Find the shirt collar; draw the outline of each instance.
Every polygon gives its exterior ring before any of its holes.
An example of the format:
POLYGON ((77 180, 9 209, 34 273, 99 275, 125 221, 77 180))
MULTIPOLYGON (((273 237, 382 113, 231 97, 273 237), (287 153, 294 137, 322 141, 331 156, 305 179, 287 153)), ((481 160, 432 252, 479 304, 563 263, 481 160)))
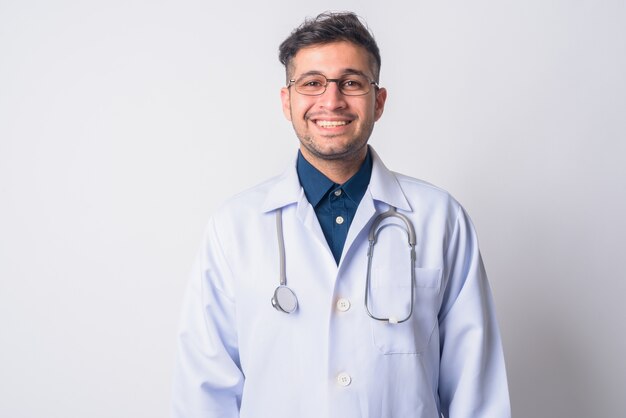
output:
POLYGON ((305 159, 299 150, 296 164, 296 168, 300 184, 301 184, 308 201, 309 201, 314 208, 333 185, 335 184, 305 159))
POLYGON ((372 169, 372 159, 369 151, 367 152, 366 157, 358 171, 346 182, 342 185, 335 184, 305 159, 299 150, 296 167, 300 183, 308 200, 314 208, 328 192, 331 189, 341 188, 351 200, 358 204, 366 191, 370 180, 372 169))
MULTIPOLYGON (((396 175, 385 166, 373 148, 369 145, 369 151, 372 161, 371 177, 365 194, 370 194, 373 200, 380 201, 396 208, 407 211, 412 211, 412 210, 404 194, 396 175)), ((304 191, 299 181, 296 165, 297 165, 295 160, 281 175, 272 180, 265 200, 261 208, 263 212, 269 212, 276 209, 300 202, 300 197, 304 198, 304 191)))
POLYGON ((341 187, 348 197, 357 204, 360 202, 368 187, 370 181, 372 170, 372 159, 369 150, 368 150, 366 158, 355 175, 354 175, 345 183, 341 187))

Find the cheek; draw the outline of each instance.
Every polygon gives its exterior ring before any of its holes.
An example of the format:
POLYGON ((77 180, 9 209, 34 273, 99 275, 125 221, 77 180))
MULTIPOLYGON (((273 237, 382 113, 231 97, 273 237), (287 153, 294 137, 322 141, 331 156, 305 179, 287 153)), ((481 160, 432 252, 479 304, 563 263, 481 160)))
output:
POLYGON ((292 103, 291 106, 291 112, 293 120, 302 121, 305 117, 310 108, 310 107, 303 103, 292 103))
POLYGON ((365 115, 367 115, 366 119, 368 119, 372 121, 373 122, 377 121, 380 115, 379 113, 379 109, 375 102, 370 103, 372 104, 368 104, 367 108, 365 111, 365 115))

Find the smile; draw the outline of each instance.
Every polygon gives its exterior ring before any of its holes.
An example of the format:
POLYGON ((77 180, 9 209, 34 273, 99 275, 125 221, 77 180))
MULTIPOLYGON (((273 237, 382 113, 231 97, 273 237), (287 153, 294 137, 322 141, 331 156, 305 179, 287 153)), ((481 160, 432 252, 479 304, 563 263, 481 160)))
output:
POLYGON ((352 122, 349 120, 332 120, 334 121, 328 120, 315 120, 316 125, 321 126, 319 127, 329 128, 343 126, 350 124, 352 122))

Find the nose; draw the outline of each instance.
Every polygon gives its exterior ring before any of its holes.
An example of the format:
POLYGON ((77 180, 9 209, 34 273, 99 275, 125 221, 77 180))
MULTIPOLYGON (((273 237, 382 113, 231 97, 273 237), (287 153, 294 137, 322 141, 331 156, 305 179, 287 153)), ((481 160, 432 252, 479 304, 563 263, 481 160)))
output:
POLYGON ((336 80, 328 80, 325 92, 320 96, 320 105, 325 108, 333 110, 334 109, 341 109, 346 107, 345 95, 340 91, 338 81, 336 80))

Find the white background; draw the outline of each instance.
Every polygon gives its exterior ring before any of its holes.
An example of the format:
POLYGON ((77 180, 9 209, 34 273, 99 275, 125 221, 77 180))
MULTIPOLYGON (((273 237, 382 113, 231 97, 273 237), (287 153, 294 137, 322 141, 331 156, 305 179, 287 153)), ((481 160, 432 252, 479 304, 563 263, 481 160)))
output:
POLYGON ((232 2, 149 0, 73 1, 0 0, 0 416, 15 418, 166 417, 178 314, 187 275, 209 213, 225 198, 283 170, 291 160, 298 143, 280 110, 279 90, 285 78, 277 57, 277 46, 302 19, 328 9, 353 10, 365 18, 376 35, 383 57, 381 84, 389 89, 387 109, 370 140, 389 167, 447 188, 465 205, 476 225, 496 301, 504 341, 514 416, 521 418, 626 417, 626 326, 626 245, 626 6, 624 1, 349 1, 319 2, 307 7, 292 1, 232 2))

